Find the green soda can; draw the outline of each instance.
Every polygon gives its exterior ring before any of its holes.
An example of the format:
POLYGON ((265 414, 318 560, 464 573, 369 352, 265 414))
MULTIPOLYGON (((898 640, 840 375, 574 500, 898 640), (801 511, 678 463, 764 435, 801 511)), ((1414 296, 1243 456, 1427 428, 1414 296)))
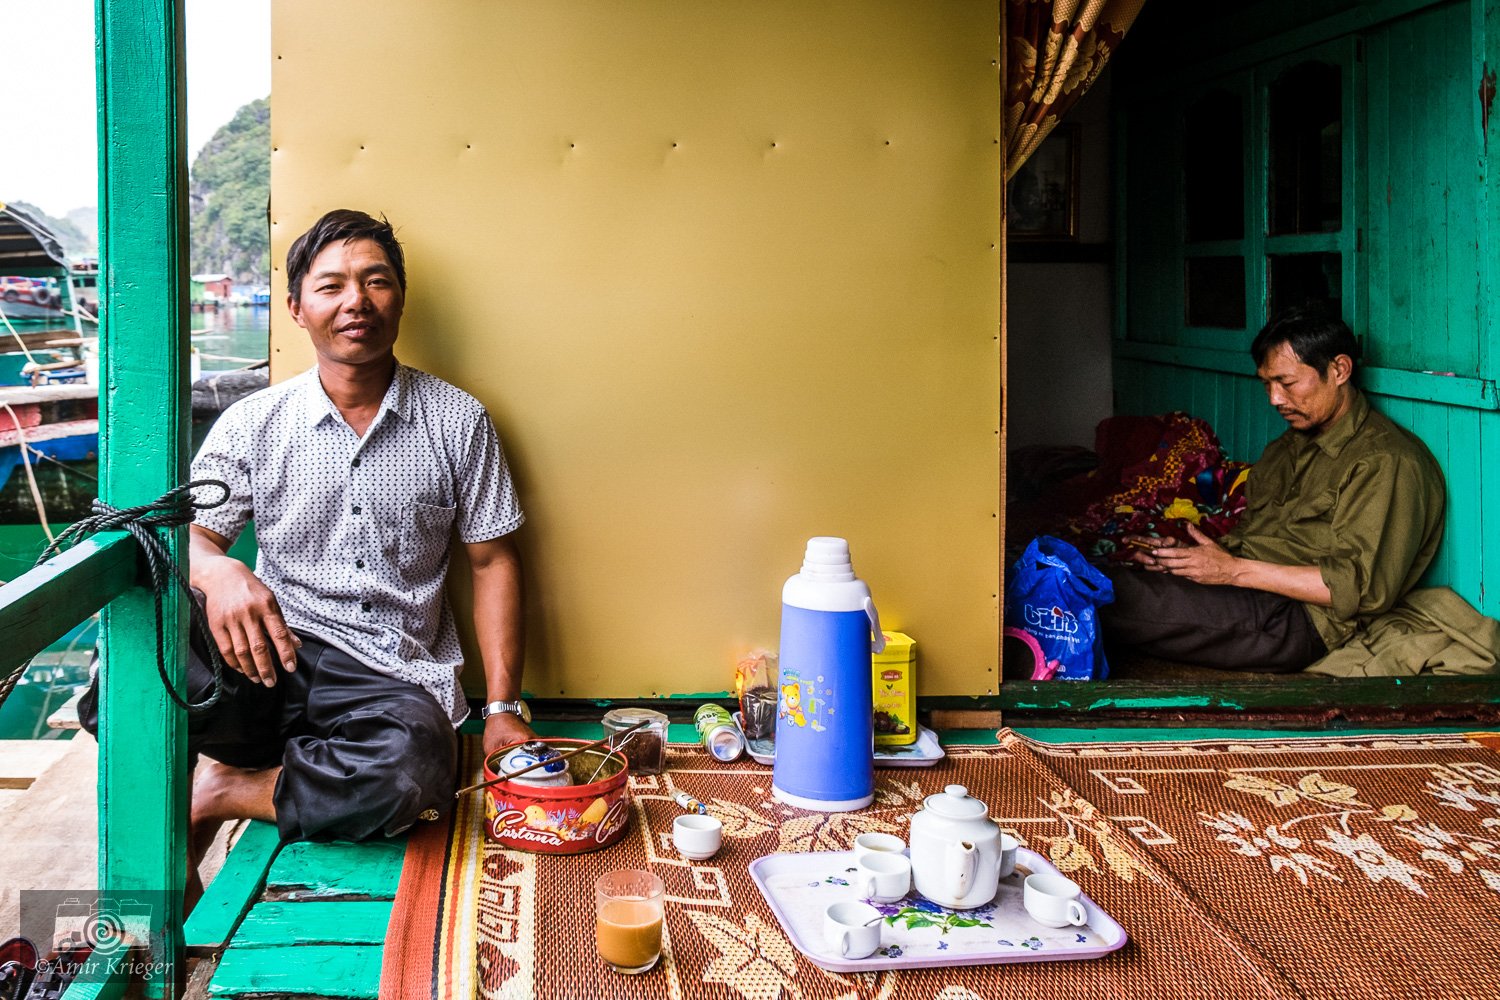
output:
POLYGON ((727 709, 712 702, 699 707, 694 716, 696 728, 704 745, 715 759, 724 762, 730 762, 739 758, 745 750, 745 739, 727 709))

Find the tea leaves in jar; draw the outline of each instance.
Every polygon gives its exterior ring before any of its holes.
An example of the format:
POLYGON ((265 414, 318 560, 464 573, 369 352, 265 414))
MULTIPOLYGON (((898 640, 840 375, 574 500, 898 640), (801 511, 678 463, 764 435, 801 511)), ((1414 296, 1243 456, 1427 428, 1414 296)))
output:
POLYGON ((657 774, 665 769, 667 733, 667 716, 654 710, 621 708, 612 710, 605 715, 602 721, 606 734, 616 734, 645 720, 647 725, 615 741, 614 746, 627 758, 632 774, 657 774))

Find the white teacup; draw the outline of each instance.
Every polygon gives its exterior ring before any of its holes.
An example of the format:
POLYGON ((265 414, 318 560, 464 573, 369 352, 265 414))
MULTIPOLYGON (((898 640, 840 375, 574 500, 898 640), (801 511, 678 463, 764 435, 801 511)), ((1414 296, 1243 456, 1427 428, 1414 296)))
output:
POLYGON ((885 902, 889 902, 905 897, 911 888, 911 862, 905 855, 889 853, 871 853, 857 861, 856 884, 865 898, 885 902))
POLYGON ((674 845, 681 856, 690 860, 705 860, 713 856, 722 846, 723 829, 721 821, 711 816, 694 813, 676 817, 673 824, 672 838, 674 845))
POLYGON ((890 834, 875 832, 862 834, 855 838, 853 846, 856 861, 874 853, 902 854, 906 847, 906 842, 899 837, 890 834))
POLYGON ((999 878, 1006 878, 1015 872, 1019 841, 1011 835, 1001 833, 1000 838, 1000 851, 998 865, 999 878))
POLYGON ((1035 921, 1051 927, 1081 926, 1087 923, 1087 913, 1079 898, 1082 889, 1074 882, 1059 875, 1037 874, 1027 877, 1023 884, 1023 906, 1035 921))
POLYGON ((880 911, 866 903, 857 901, 846 901, 828 906, 825 912, 824 929, 824 940, 828 949, 842 957, 851 958, 863 958, 875 952, 879 946, 882 917, 880 911))

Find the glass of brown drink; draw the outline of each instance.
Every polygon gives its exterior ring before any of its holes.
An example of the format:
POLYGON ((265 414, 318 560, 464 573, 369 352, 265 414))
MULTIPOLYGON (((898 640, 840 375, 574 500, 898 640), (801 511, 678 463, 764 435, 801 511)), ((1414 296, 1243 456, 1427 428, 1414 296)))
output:
POLYGON ((596 883, 597 946, 600 957, 618 973, 635 974, 650 970, 659 960, 662 936, 664 885, 659 877, 649 872, 634 870, 617 870, 601 876, 596 883))

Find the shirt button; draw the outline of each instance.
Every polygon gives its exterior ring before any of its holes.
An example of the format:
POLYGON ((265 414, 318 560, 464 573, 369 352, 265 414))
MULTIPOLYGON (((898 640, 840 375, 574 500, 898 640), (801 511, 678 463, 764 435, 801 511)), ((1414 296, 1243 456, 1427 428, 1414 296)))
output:
POLYGON ((358 505, 352 506, 352 513, 356 515, 360 514, 362 511, 362 507, 358 505))
POLYGON ((364 568, 365 564, 362 559, 357 559, 355 563, 356 567, 360 569, 364 568))
POLYGON ((366 612, 370 611, 372 607, 371 602, 366 601, 361 603, 361 607, 362 611, 366 612))
POLYGON ((352 466, 357 468, 361 465, 361 460, 357 457, 352 460, 352 466))

